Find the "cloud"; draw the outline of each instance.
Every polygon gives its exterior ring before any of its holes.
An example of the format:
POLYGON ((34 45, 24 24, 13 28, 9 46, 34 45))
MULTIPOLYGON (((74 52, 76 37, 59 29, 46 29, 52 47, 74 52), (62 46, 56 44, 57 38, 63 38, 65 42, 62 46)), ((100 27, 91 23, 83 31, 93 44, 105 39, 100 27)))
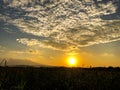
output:
POLYGON ((24 38, 20 39, 17 39, 17 41, 26 45, 29 46, 39 45, 41 43, 37 41, 39 40, 34 39, 28 40, 30 39, 24 38))
POLYGON ((66 44, 61 44, 54 41, 46 40, 40 41, 36 39, 20 38, 22 39, 17 39, 18 42, 23 44, 29 47, 33 47, 36 46, 37 47, 48 48, 56 50, 64 50, 65 48, 66 51, 70 49, 71 46, 67 45, 68 44, 64 45, 66 44))
POLYGON ((3 49, 3 48, 4 47, 0 46, 0 53, 5 51, 3 49))
POLYGON ((0 52, 4 52, 6 48, 0 45, 0 52))
POLYGON ((29 50, 21 51, 9 51, 8 53, 12 54, 16 54, 20 55, 24 54, 33 55, 39 55, 40 56, 41 55, 40 51, 31 49, 27 49, 29 50))
POLYGON ((20 28, 20 31, 27 34, 32 34, 32 35, 40 37, 41 38, 39 39, 35 39, 21 38, 17 39, 18 42, 24 44, 28 46, 38 46, 44 48, 49 48, 59 50, 70 50, 82 47, 89 46, 95 44, 106 43, 115 41, 120 40, 120 20, 112 20, 109 18, 111 20, 106 20, 100 17, 102 17, 108 15, 110 16, 114 14, 118 15, 117 14, 117 11, 116 13, 117 7, 115 3, 112 3, 116 1, 111 1, 104 4, 103 2, 101 3, 97 3, 99 4, 99 8, 95 5, 96 3, 91 0, 86 0, 86 2, 84 2, 76 0, 63 0, 55 1, 48 0, 48 2, 44 2, 47 0, 43 0, 40 2, 29 2, 27 0, 23 2, 20 0, 19 5, 19 10, 16 5, 17 5, 18 1, 10 3, 9 1, 9 8, 17 10, 17 12, 13 12, 12 16, 5 8, 4 12, 8 13, 9 20, 7 22, 11 23, 15 25, 20 28), (14 18, 15 19, 11 20, 10 20, 13 16, 14 18), (31 5, 28 8, 28 3, 31 5), (44 38, 44 40, 41 39, 42 38, 44 38))
POLYGON ((109 58, 114 57, 114 54, 110 53, 109 53, 104 53, 100 56, 107 57, 111 57, 109 58))

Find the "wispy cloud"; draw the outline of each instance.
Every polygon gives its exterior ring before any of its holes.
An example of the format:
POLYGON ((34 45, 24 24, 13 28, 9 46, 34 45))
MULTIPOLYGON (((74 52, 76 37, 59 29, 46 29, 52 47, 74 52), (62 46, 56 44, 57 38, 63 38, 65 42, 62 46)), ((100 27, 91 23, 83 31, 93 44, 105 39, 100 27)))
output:
POLYGON ((4 51, 6 48, 0 45, 0 52, 4 52, 4 51))
POLYGON ((14 51, 16 50, 7 52, 11 54, 16 54, 21 55, 19 54, 23 55, 22 54, 35 55, 41 55, 41 54, 38 50, 34 50, 30 49, 29 50, 19 51, 14 51))
POLYGON ((116 56, 112 53, 104 53, 100 56, 107 57, 111 57, 109 58, 116 56))

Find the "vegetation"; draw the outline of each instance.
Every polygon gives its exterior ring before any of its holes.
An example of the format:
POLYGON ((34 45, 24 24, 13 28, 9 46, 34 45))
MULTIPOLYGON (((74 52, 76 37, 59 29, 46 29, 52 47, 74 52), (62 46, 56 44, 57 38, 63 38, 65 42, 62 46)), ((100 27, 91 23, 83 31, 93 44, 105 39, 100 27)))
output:
POLYGON ((63 89, 68 90, 120 90, 120 84, 119 86, 120 80, 120 68, 111 68, 113 67, 105 68, 73 68, 55 67, 42 67, 38 68, 30 67, 0 67, 0 90, 59 90, 63 89))

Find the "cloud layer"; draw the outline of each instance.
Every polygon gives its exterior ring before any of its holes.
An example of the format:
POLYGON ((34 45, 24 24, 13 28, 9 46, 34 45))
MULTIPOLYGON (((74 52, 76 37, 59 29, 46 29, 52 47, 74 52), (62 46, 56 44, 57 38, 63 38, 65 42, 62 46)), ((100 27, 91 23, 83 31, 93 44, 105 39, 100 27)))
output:
POLYGON ((37 0, 34 2, 31 0, 27 0, 23 2, 16 0, 16 3, 14 0, 8 1, 9 0, 4 0, 4 4, 3 9, 7 14, 8 15, 2 14, 4 13, 0 14, 0 17, 2 17, 2 19, 8 20, 6 21, 15 25, 20 28, 20 31, 27 34, 31 34, 40 37, 39 39, 29 39, 26 37, 17 39, 17 41, 28 46, 34 46, 36 45, 40 47, 46 48, 50 48, 64 50, 73 49, 81 47, 83 47, 95 44, 104 43, 120 40, 120 15, 118 11, 119 4, 119 0, 110 1, 106 1, 106 2, 102 0, 97 2, 95 2, 96 0, 45 0, 40 0, 42 1, 37 0), (10 8, 11 12, 7 12, 10 8), (6 8, 4 7, 6 4, 6 8), (8 4, 5 3, 8 2, 8 4))

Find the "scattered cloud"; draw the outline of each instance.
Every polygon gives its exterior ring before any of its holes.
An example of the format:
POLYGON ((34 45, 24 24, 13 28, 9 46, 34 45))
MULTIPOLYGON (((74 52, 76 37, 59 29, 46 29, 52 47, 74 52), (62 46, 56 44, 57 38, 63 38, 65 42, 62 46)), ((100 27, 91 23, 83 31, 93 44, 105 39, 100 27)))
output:
POLYGON ((34 39, 28 40, 30 39, 24 38, 20 39, 17 39, 17 41, 24 44, 28 46, 31 46, 40 45, 40 42, 38 40, 34 39))
POLYGON ((20 38, 22 39, 17 39, 18 42, 23 44, 29 47, 35 47, 33 46, 44 48, 48 48, 56 50, 64 50, 65 48, 66 51, 70 49, 71 47, 70 46, 66 44, 65 46, 65 44, 61 44, 54 41, 46 40, 40 41, 36 39, 20 38))
POLYGON ((77 0, 60 0, 56 2, 55 0, 51 1, 52 0, 45 1, 47 0, 43 0, 39 2, 35 1, 35 2, 27 0, 23 2, 16 0, 16 2, 12 1, 8 3, 9 8, 4 10, 5 13, 0 16, 4 18, 7 17, 7 22, 11 23, 18 27, 19 27, 20 31, 27 34, 31 34, 35 36, 39 37, 39 39, 29 39, 25 37, 26 38, 19 38, 16 40, 20 43, 21 43, 30 47, 32 46, 36 46, 44 48, 49 48, 57 50, 70 50, 82 47, 89 46, 95 44, 106 43, 115 41, 120 40, 120 19, 117 20, 109 18, 109 20, 103 19, 104 16, 108 15, 114 17, 114 14, 117 15, 117 5, 114 3, 112 3, 116 1, 110 1, 106 3, 108 4, 102 3, 95 3, 94 0, 87 0, 86 2, 77 0), (18 12, 11 12, 14 14, 11 14, 7 11, 10 9, 14 9, 18 12), (97 7, 97 4, 99 4, 99 7, 97 7), (30 5, 28 8, 28 4, 30 5), (14 19, 10 18, 14 17, 14 19), (19 10, 18 8, 19 5, 19 10), (45 39, 40 39, 43 38, 45 39))

